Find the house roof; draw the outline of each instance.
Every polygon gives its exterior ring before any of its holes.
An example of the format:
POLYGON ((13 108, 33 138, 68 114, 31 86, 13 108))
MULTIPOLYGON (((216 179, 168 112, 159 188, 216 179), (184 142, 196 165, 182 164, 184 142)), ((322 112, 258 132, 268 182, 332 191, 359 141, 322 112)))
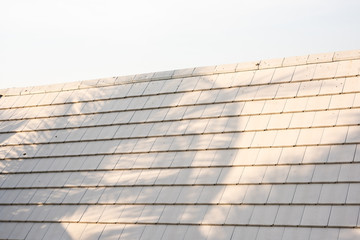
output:
POLYGON ((170 71, 35 87, 4 89, 0 91, 0 238, 23 239, 247 239, 255 240, 276 239, 360 239, 360 175, 360 50, 330 53, 170 71))

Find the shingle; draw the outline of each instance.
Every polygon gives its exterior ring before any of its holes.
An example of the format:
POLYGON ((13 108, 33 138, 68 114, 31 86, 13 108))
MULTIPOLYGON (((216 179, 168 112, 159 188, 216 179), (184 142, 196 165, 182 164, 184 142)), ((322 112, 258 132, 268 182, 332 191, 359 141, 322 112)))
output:
POLYGON ((265 103, 265 101, 250 101, 246 102, 243 109, 242 110, 241 115, 258 114, 260 114, 261 113, 265 103))
POLYGON ((202 168, 195 182, 195 184, 216 184, 222 169, 220 168, 202 168))
POLYGON ((360 233, 358 232, 360 232, 359 228, 342 228, 336 232, 338 232, 338 240, 349 240, 358 238, 358 237, 360 233))
POLYGON ((81 235, 86 227, 88 225, 85 223, 81 223, 73 224, 75 223, 70 223, 66 229, 66 235, 65 233, 62 237, 62 239, 80 239, 81 235))
POLYGON ((303 159, 303 163, 323 163, 327 162, 329 154, 330 148, 330 146, 308 146, 307 148, 306 146, 305 154, 303 159))
POLYGON ((339 175, 338 181, 358 181, 360 176, 359 177, 360 164, 341 164, 341 167, 339 175))
POLYGON ((332 109, 341 108, 349 108, 353 106, 354 98, 355 98, 355 94, 342 94, 340 95, 335 95, 331 96, 331 100, 329 108, 334 108, 332 109))
POLYGON ((256 160, 256 165, 257 165, 266 164, 264 165, 276 164, 278 163, 279 157, 281 153, 282 148, 263 148, 259 150, 259 153, 256 160))
POLYGON ((273 146, 295 146, 299 135, 300 130, 299 129, 296 129, 292 130, 279 130, 277 133, 273 146))
POLYGON ((333 110, 335 111, 320 111, 315 113, 314 122, 313 120, 312 126, 335 126, 339 112, 338 110, 333 110))
POLYGON ((300 85, 300 87, 297 93, 297 96, 311 96, 318 95, 320 92, 320 88, 322 87, 323 81, 318 81, 318 80, 316 81, 302 82, 300 85))
POLYGON ((318 64, 317 63, 316 68, 313 78, 316 79, 332 78, 335 77, 336 69, 337 71, 338 62, 333 62, 329 63, 326 63, 318 64))
POLYGON ((356 145, 333 145, 335 146, 331 146, 330 153, 328 158, 328 162, 352 162, 354 159, 356 145))
POLYGON ((347 193, 346 199, 346 203, 358 203, 360 199, 360 184, 356 183, 351 183, 353 184, 349 184, 349 187, 347 193))
POLYGON ((332 96, 320 96, 316 97, 309 97, 308 100, 305 110, 324 110, 329 109, 329 104, 332 96))
POLYGON ((226 103, 221 114, 221 116, 235 116, 240 115, 245 105, 245 103, 243 102, 235 102, 233 103, 226 103))
POLYGON ((176 202, 177 203, 196 203, 198 200, 200 196, 203 186, 195 186, 191 187, 183 187, 176 202))
POLYGON ((332 206, 329 222, 329 226, 356 226, 359 213, 359 206, 332 206))
POLYGON ((126 187, 125 189, 124 187, 119 197, 116 201, 116 203, 134 203, 138 197, 142 189, 142 187, 126 187))
POLYGON ((180 101, 179 100, 179 105, 191 105, 196 103, 201 93, 202 92, 197 91, 195 92, 190 92, 184 93, 180 101))
POLYGON ((258 240, 275 239, 281 239, 282 236, 285 228, 281 227, 273 227, 271 228, 267 227, 265 228, 260 228, 256 239, 258 240))
POLYGON ((324 184, 322 187, 320 196, 319 201, 319 203, 332 204, 330 203, 337 204, 344 204, 348 193, 349 184, 324 184))
POLYGON ((334 127, 330 128, 325 128, 323 133, 322 138, 320 143, 323 144, 345 143, 346 137, 347 137, 348 127, 334 127))
POLYGON ((38 224, 34 224, 29 232, 26 237, 28 239, 42 239, 48 230, 50 226, 50 223, 40 223, 38 224))
POLYGON ((240 87, 238 92, 235 98, 236 101, 252 100, 254 99, 259 87, 260 86, 250 86, 248 87, 240 87))
POLYGON ((206 167, 210 166, 214 158, 216 151, 217 150, 210 150, 206 151, 197 151, 195 156, 194 156, 193 160, 190 165, 191 166, 200 167, 198 166, 206 167))
POLYGON ((360 140, 360 136, 359 131, 360 133, 360 127, 358 126, 350 126, 348 130, 348 133, 346 138, 346 142, 349 143, 358 143, 360 140))
POLYGON ((320 141, 322 137, 324 129, 322 128, 313 128, 311 129, 301 129, 300 132, 297 142, 297 145, 311 145, 320 144, 320 141))
POLYGON ((189 226, 186 231, 186 233, 184 237, 184 240, 191 240, 193 239, 206 240, 211 229, 211 226, 201 225, 199 226, 189 226))
POLYGON ((231 167, 227 168, 222 168, 221 173, 217 181, 217 184, 236 184, 239 182, 241 175, 242 177, 243 169, 245 168, 241 167, 231 167))
POLYGON ((173 223, 179 223, 181 218, 182 214, 187 206, 185 205, 166 205, 159 219, 159 223, 168 223, 166 224, 173 223))
MULTIPOLYGON (((33 226, 33 223, 17 223, 13 231, 11 226, 8 230, 12 231, 10 235, 7 237, 10 239, 25 239, 28 234, 33 226)), ((59 224, 55 224, 53 225, 60 226, 61 229, 63 229, 63 226, 59 224)), ((64 224, 65 226, 67 225, 65 224, 64 224)), ((0 237, 2 237, 1 234, 0 237)))
POLYGON ((345 81, 344 88, 343 87, 343 92, 358 92, 360 89, 359 83, 360 81, 360 77, 347 77, 345 81))
POLYGON ((304 111, 306 109, 307 103, 309 98, 289 98, 291 99, 287 99, 285 106, 283 111, 285 112, 289 112, 304 111))
POLYGON ((158 95, 156 96, 150 96, 147 100, 144 106, 144 108, 156 108, 160 107, 165 97, 165 95, 158 95))
POLYGON ((256 132, 251 144, 252 147, 265 147, 273 145, 274 141, 278 131, 274 131, 270 130, 268 131, 264 131, 256 132))
POLYGON ((276 69, 266 69, 264 70, 260 70, 256 71, 252 81, 251 84, 259 84, 270 83, 275 70, 276 69))
POLYGON ((99 239, 103 240, 104 239, 112 240, 117 239, 118 239, 121 234, 123 230, 125 225, 119 224, 107 224, 104 229, 99 239))

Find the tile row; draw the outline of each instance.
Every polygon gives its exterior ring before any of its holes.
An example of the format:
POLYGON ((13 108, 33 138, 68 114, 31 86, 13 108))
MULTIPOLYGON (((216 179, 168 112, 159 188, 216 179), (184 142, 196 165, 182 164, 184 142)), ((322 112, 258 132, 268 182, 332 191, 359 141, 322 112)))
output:
POLYGON ((180 186, 126 187, 107 187, 85 188, 21 189, 16 189, 0 190, 0 205, 17 204, 96 204, 155 204, 159 205, 164 204, 190 204, 194 205, 211 204, 246 204, 269 204, 288 205, 292 204, 299 205, 334 204, 339 205, 348 204, 352 205, 356 204, 360 204, 360 183, 355 183, 347 184, 343 183, 317 184, 286 184, 264 185, 248 185, 180 186))
MULTIPOLYGON (((328 127, 360 124, 360 109, 347 109, 345 110, 335 110, 312 112, 288 113, 269 115, 260 115, 232 117, 211 118, 163 122, 145 123, 133 123, 117 125, 101 126, 93 126, 77 128, 68 128, 56 130, 29 131, 6 133, 0 134, 0 145, 11 145, 37 143, 58 143, 74 141, 80 141, 130 138, 151 137, 173 135, 235 132, 246 131, 258 131, 280 129, 290 129, 322 127, 328 126, 328 127)), ((53 127, 59 127, 57 124, 53 127)), ((6 132, 6 129, 1 130, 6 132)))
POLYGON ((54 105, 48 105, 42 106, 38 104, 33 107, 6 109, 0 110, 0 119, 17 119, 49 116, 68 115, 72 115, 81 113, 86 114, 98 112, 128 111, 133 110, 172 107, 180 106, 206 104, 258 100, 266 99, 291 98, 298 97, 303 98, 309 96, 338 95, 341 93, 352 93, 360 91, 359 83, 360 77, 355 78, 347 78, 346 83, 344 78, 322 81, 314 81, 298 83, 278 84, 272 85, 231 88, 189 92, 172 94, 145 96, 130 98, 104 100, 100 101, 79 102, 70 104, 54 105))
POLYGON ((330 227, 356 227, 360 226, 358 219, 360 207, 356 205, 348 206, 335 206, 327 205, 315 206, 267 205, 200 205, 196 206, 192 205, 90 205, 28 205, 24 206, 18 205, 16 206, 0 206, 0 220, 48 222, 51 221, 67 222, 102 223, 114 223, 131 224, 135 223, 168 224, 213 224, 265 226, 307 226, 330 227))
MULTIPOLYGON (((255 85, 262 84, 292 82, 339 77, 359 76, 360 68, 360 60, 353 60, 349 61, 307 65, 303 66, 267 69, 255 71, 249 71, 233 73, 209 75, 205 76, 143 82, 94 88, 40 94, 36 94, 17 96, 10 96, 0 100, 1 108, 32 106, 52 104, 67 103, 82 101, 88 101, 146 95, 155 95, 161 93, 172 93, 188 91, 207 90, 222 88, 229 88, 239 86, 255 85)), ((327 89, 322 91, 327 93, 327 89)))
POLYGON ((185 225, 167 225, 135 224, 103 224, 81 223, 26 223, 4 222, 0 224, 0 238, 7 239, 52 239, 56 240, 87 239, 95 239, 104 240, 117 239, 156 240, 165 240, 169 239, 180 240, 191 240, 195 239, 204 240, 235 240, 239 239, 256 240, 286 240, 290 239, 313 240, 319 240, 323 239, 332 240, 356 240, 360 234, 359 228, 321 228, 299 227, 271 227, 239 226, 235 227, 231 226, 185 225))
POLYGON ((258 166, 236 167, 218 167, 166 169, 156 169, 105 171, 69 172, 41 173, 15 174, 1 174, 1 188, 27 188, 60 187, 75 187, 80 186, 84 187, 99 186, 133 186, 138 185, 142 186, 163 185, 190 185, 235 184, 263 184, 296 183, 331 183, 338 182, 343 183, 360 182, 360 163, 352 163, 348 164, 304 165, 278 166, 258 166))
POLYGON ((208 134, 165 136, 141 138, 108 140, 100 140, 73 142, 41 144, 33 144, 0 146, 0 158, 17 158, 71 156, 83 155, 116 154, 142 153, 175 151, 206 150, 248 148, 287 147, 310 145, 353 144, 360 143, 360 126, 342 126, 340 127, 316 128, 295 129, 287 130, 274 130, 247 132, 208 134))
POLYGON ((283 165, 303 164, 342 163, 360 162, 360 145, 349 144, 347 145, 315 146, 280 148, 263 148, 245 149, 223 150, 192 151, 178 152, 166 152, 117 155, 104 155, 50 158, 16 159, 18 160, 0 160, 0 171, 4 173, 9 173, 18 172, 22 173, 31 172, 45 172, 49 171, 53 172, 70 171, 109 170, 132 169, 144 169, 190 167, 196 167, 237 166, 266 165, 274 165, 278 164, 283 165))

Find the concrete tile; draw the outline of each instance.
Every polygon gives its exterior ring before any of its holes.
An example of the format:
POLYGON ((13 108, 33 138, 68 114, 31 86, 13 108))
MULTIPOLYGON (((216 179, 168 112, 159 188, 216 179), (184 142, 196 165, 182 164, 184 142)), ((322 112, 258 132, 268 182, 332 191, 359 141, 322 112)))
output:
POLYGON ((190 92, 184 93, 180 101, 179 100, 179 105, 191 105, 196 103, 201 93, 200 91, 195 91, 197 92, 190 92))
POLYGON ((333 110, 331 111, 320 111, 315 113, 314 122, 313 120, 312 126, 335 126, 335 124, 336 124, 339 112, 339 110, 333 110))
POLYGON ((69 224, 66 229, 66 234, 65 232, 61 238, 62 239, 66 240, 69 239, 80 239, 81 235, 85 229, 87 225, 86 223, 69 223, 69 224))
POLYGON ((249 223, 251 224, 258 225, 273 225, 275 220, 275 219, 279 206, 274 205, 266 206, 256 205, 253 210, 251 218, 249 223))
POLYGON ((169 224, 174 223, 179 223, 181 218, 182 214, 187 206, 185 205, 166 205, 163 211, 159 220, 159 223, 165 223, 169 224))
POLYGON ((250 85, 250 84, 252 81, 256 72, 257 71, 243 71, 235 73, 234 78, 232 85, 235 86, 243 86, 250 85))
POLYGON ((103 230, 105 226, 106 225, 100 224, 96 224, 94 227, 92 224, 88 224, 84 230, 82 234, 80 239, 99 239, 100 235, 101 235, 103 230))
POLYGON ((98 201, 98 203, 115 203, 122 191, 122 188, 114 187, 108 187, 104 189, 101 196, 100 197, 98 201))
POLYGON ((150 99, 152 97, 145 96, 143 97, 137 97, 129 99, 130 101, 131 102, 127 105, 126 110, 129 110, 140 109, 144 108, 147 103, 150 99))
POLYGON ((291 183, 296 183, 311 182, 311 181, 315 167, 316 166, 310 165, 295 165, 291 166, 286 182, 291 183))
POLYGON ((315 204, 319 202, 320 193, 321 193, 322 184, 298 184, 297 186, 296 184, 296 189, 294 197, 292 202, 296 204, 302 204, 307 203, 311 204, 311 203, 315 204))
POLYGON ((169 110, 170 109, 153 109, 149 115, 147 121, 163 121, 165 118, 169 110))
POLYGON ((313 78, 316 79, 332 78, 335 77, 336 72, 338 64, 338 62, 333 62, 329 63, 324 63, 318 64, 317 63, 316 68, 313 78))
POLYGON ((339 174, 340 170, 340 165, 336 165, 338 164, 334 165, 316 165, 313 176, 312 181, 317 182, 336 182, 338 179, 339 174))
POLYGON ((259 86, 258 90, 255 96, 255 99, 266 99, 270 98, 271 99, 275 98, 277 91, 279 87, 279 85, 277 84, 270 84, 272 85, 267 85, 259 86))
POLYGON ((196 152, 188 151, 186 152, 177 152, 171 165, 171 167, 186 167, 190 165, 193 160, 195 156, 196 152))
POLYGON ((219 74, 215 82, 214 83, 213 88, 225 88, 232 87, 233 85, 234 78, 236 75, 237 74, 232 72, 230 73, 225 73, 219 74))
POLYGON ((229 167, 227 168, 222 168, 221 173, 217 181, 217 184, 238 184, 241 177, 244 169, 244 167, 229 167))
POLYGON ((214 73, 216 66, 205 66, 203 67, 196 67, 193 72, 192 75, 209 75, 214 73))
POLYGON ((219 177, 222 169, 220 168, 202 168, 195 182, 195 184, 216 184, 219 177))
POLYGON ((267 100, 266 99, 265 104, 262 110, 262 114, 271 113, 282 113, 285 106, 287 100, 285 99, 280 99, 278 100, 267 100))
POLYGON ((274 74, 272 78, 271 83, 275 83, 290 82, 295 71, 295 67, 293 66, 288 67, 276 68, 274 74))
POLYGON ((249 226, 237 226, 239 227, 235 227, 232 238, 231 238, 232 240, 244 238, 245 239, 252 240, 256 240, 256 237, 258 233, 259 229, 259 227, 249 226))
POLYGON ((204 217, 208 208, 208 206, 204 205, 192 206, 194 205, 187 205, 184 210, 181 217, 180 222, 180 223, 195 224, 201 224, 204 217))
POLYGON ((328 144, 341 143, 345 143, 346 137, 347 137, 348 129, 350 127, 333 127, 331 128, 325 128, 320 142, 322 144, 328 144))
POLYGON ((174 120, 183 119, 183 116, 188 107, 173 107, 175 108, 170 108, 165 118, 165 120, 174 120))
POLYGON ((162 88, 157 92, 160 93, 172 93, 176 92, 178 88, 181 83, 182 79, 178 78, 180 79, 165 80, 163 86, 162 84, 162 88))
POLYGON ((324 129, 322 128, 314 128, 310 129, 301 129, 300 132, 297 142, 297 145, 305 145, 320 144, 323 134, 324 129))
POLYGON ((161 239, 161 238, 165 231, 166 227, 166 225, 146 225, 144 230, 141 236, 140 240, 146 240, 157 239, 161 239))
POLYGON ((257 84, 263 84, 270 83, 273 75, 274 75, 275 69, 262 69, 264 70, 260 70, 256 71, 253 79, 251 83, 252 85, 257 84))
POLYGON ((292 99, 287 99, 285 106, 283 111, 286 112, 303 111, 304 111, 307 105, 308 99, 309 98, 290 98, 292 99))
POLYGON ((300 131, 299 129, 295 129, 291 130, 279 130, 277 133, 275 140, 273 144, 275 146, 295 146, 299 135, 300 131))
POLYGON ((274 142, 278 131, 272 130, 268 130, 270 131, 265 131, 255 132, 255 135, 251 143, 251 146, 254 147, 261 147, 272 146, 274 142))
POLYGON ((146 223, 157 223, 165 206, 159 205, 146 205, 143 210, 138 220, 139 222, 146 223))
POLYGON ((190 119, 199 118, 201 117, 203 112, 206 107, 205 105, 201 105, 197 106, 192 106, 187 108, 183 116, 181 117, 184 119, 190 119))
POLYGON ((329 109, 329 105, 331 98, 331 96, 320 96, 318 97, 309 97, 308 100, 305 110, 324 110, 329 109))
POLYGON ((355 59, 359 57, 359 54, 360 50, 349 50, 345 51, 341 51, 335 52, 333 59, 335 61, 342 60, 355 59))
MULTIPOLYGON (((214 133, 216 132, 221 133, 225 131, 225 128, 229 119, 230 118, 216 118, 214 119, 209 119, 205 120, 207 121, 206 129, 205 127, 204 132, 209 133, 214 133)), ((236 129, 232 129, 233 132, 236 129)))
POLYGON ((254 165, 258 155, 259 151, 259 149, 242 149, 238 150, 238 153, 234 160, 233 165, 254 165))
POLYGON ((161 239, 163 240, 170 239, 170 238, 175 240, 179 240, 184 239, 185 234, 187 230, 188 226, 181 226, 183 225, 174 226, 168 225, 161 239))
POLYGON ((336 204, 340 204, 338 203, 344 204, 348 193, 349 184, 324 184, 322 188, 319 200, 320 203, 332 204, 330 203, 336 204))
POLYGON ((141 174, 139 176, 136 181, 136 185, 153 185, 155 182, 160 172, 160 170, 156 169, 150 169, 148 170, 142 170, 141 174))
POLYGON ((356 239, 359 235, 359 229, 357 228, 352 228, 348 229, 344 228, 342 228, 336 232, 339 232, 338 238, 339 240, 343 240, 356 239))
POLYGON ((221 116, 235 116, 240 115, 240 114, 242 111, 245 104, 244 102, 237 102, 235 103, 226 103, 223 110, 221 114, 221 116))
POLYGON ((326 239, 333 240, 337 239, 339 233, 339 229, 319 228, 312 228, 311 230, 311 234, 309 239, 312 240, 318 240, 326 238, 326 239))
POLYGON ((119 197, 116 201, 116 203, 134 203, 138 197, 143 187, 124 187, 119 197))
POLYGON ((207 208, 207 209, 203 219, 202 220, 201 224, 223 224, 225 221, 227 217, 231 206, 227 205, 212 205, 207 208))
POLYGON ((289 148, 283 148, 278 162, 280 164, 290 164, 288 163, 298 164, 302 162, 304 156, 305 148, 303 147, 291 147, 289 148))
POLYGON ((177 92, 188 91, 193 91, 195 87, 196 86, 198 81, 199 81, 200 77, 185 77, 187 78, 183 78, 180 85, 179 86, 177 90, 177 92))
POLYGON ((351 162, 354 160, 356 145, 333 145, 335 146, 331 146, 328 162, 351 162))
POLYGON ((281 148, 263 148, 259 150, 259 153, 256 159, 255 165, 268 165, 277 164, 282 150, 281 148))
POLYGON ((192 74, 194 70, 194 68, 188 68, 184 69, 179 69, 175 70, 172 76, 174 78, 184 77, 188 76, 192 74))
POLYGON ((347 77, 345 81, 344 87, 343 88, 343 92, 356 92, 360 91, 360 85, 359 87, 360 77, 347 77))
POLYGON ((301 225, 324 226, 327 226, 330 214, 331 208, 331 206, 305 206, 305 207, 301 222, 301 225))
POLYGON ((75 189, 70 189, 63 201, 63 203, 79 203, 84 194, 85 194, 86 190, 85 188, 73 188, 75 189))
POLYGON ((249 120, 244 130, 248 130, 246 131, 253 130, 265 130, 267 127, 268 123, 270 119, 270 115, 257 115, 253 116, 250 116, 249 120))
POLYGON ((263 183, 284 183, 287 178, 290 168, 290 166, 268 166, 262 180, 263 183))
MULTIPOLYGON (((17 223, 15 227, 9 226, 8 230, 12 231, 10 235, 7 237, 10 239, 25 239, 27 235, 30 231, 33 226, 33 223, 17 223)), ((13 223, 11 224, 15 225, 15 223, 13 223)), ((2 237, 1 234, 0 237, 2 237)), ((59 223, 58 225, 60 225, 59 223)))
POLYGON ((349 108, 353 106, 353 104, 355 96, 354 94, 344 94, 340 95, 335 95, 331 96, 331 101, 329 107, 330 109, 345 108, 349 108))
POLYGON ((259 204, 263 204, 266 203, 271 189, 271 185, 250 185, 247 189, 247 191, 243 201, 243 203, 253 204, 255 203, 259 204))
POLYGON ((307 63, 316 63, 327 62, 332 61, 334 56, 334 52, 330 52, 332 53, 324 53, 314 54, 310 54, 307 60, 307 63))
POLYGON ((182 204, 186 203, 190 203, 192 204, 197 202, 200 196, 203 186, 194 186, 190 187, 183 187, 176 202, 177 203, 182 203, 182 204))
POLYGON ((114 240, 115 239, 117 240, 121 234, 123 230, 125 225, 119 224, 106 224, 104 229, 99 239, 103 240, 104 239, 114 240))
POLYGON ((314 80, 315 81, 311 81, 301 82, 300 87, 297 93, 297 96, 315 96, 319 94, 320 92, 320 90, 324 81, 314 80))
POLYGON ((213 88, 214 82, 216 81, 217 75, 211 75, 209 76, 200 76, 198 81, 194 88, 194 90, 202 90, 209 89, 213 88))
POLYGON ((345 82, 345 78, 338 78, 330 80, 322 81, 323 82, 321 87, 320 94, 333 94, 342 93, 343 91, 344 84, 345 82))
POLYGON ((134 225, 128 224, 130 225, 126 225, 119 239, 140 239, 142 232, 144 231, 145 225, 144 226, 138 225, 134 225))
POLYGON ((189 226, 186 231, 186 233, 184 237, 184 240, 191 240, 193 239, 206 240, 211 229, 211 226, 201 225, 197 226, 189 226))
POLYGON ((242 203, 246 193, 248 186, 246 185, 236 185, 238 186, 233 185, 230 185, 226 186, 219 202, 224 203, 238 204, 242 203))
POLYGON ((204 188, 203 188, 199 198, 198 199, 197 203, 203 204, 210 203, 217 204, 219 203, 225 189, 225 186, 204 186, 204 188))
POLYGON ((215 156, 216 150, 210 150, 206 151, 197 151, 194 157, 192 162, 191 162, 190 166, 195 167, 200 167, 198 166, 205 167, 209 167, 211 164, 215 156))
POLYGON ((357 124, 359 124, 360 109, 348 109, 344 110, 339 110, 339 113, 336 124, 339 125, 357 124))
POLYGON ((315 72, 316 66, 315 64, 312 64, 308 65, 304 65, 296 66, 294 74, 292 78, 292 82, 298 81, 311 80, 312 80, 315 72))
POLYGON ((117 185, 135 185, 136 182, 142 171, 143 170, 134 170, 130 171, 124 171, 116 184, 117 185))
POLYGON ((330 146, 307 146, 306 149, 305 154, 303 159, 303 163, 323 163, 327 162, 329 154, 330 148, 330 146))
POLYGON ((200 95, 196 102, 196 104, 214 103, 215 102, 220 91, 221 90, 211 90, 207 91, 203 90, 200 95))
POLYGON ((215 73, 231 72, 235 72, 236 68, 238 64, 224 64, 220 65, 217 65, 215 69, 215 73))
POLYGON ((131 84, 131 88, 130 89, 127 93, 126 96, 135 96, 142 95, 144 91, 147 87, 149 83, 150 82, 139 82, 131 84))
POLYGON ((235 98, 235 101, 240 101, 251 100, 255 99, 255 96, 259 88, 259 86, 243 86, 245 87, 240 87, 235 98))
POLYGON ((359 212, 359 206, 332 206, 329 222, 329 226, 356 226, 359 212))
POLYGON ((278 114, 270 115, 270 119, 268 125, 267 124, 267 129, 277 129, 288 128, 290 124, 290 121, 294 121, 292 118, 293 114, 289 113, 291 114, 278 114))
POLYGON ((160 90, 161 90, 163 86, 166 81, 150 81, 143 93, 144 95, 157 94, 158 94, 160 90))
POLYGON ((360 199, 360 184, 356 183, 352 183, 350 184, 349 185, 348 192, 346 198, 346 203, 350 204, 353 203, 358 203, 360 199))
POLYGON ((193 138, 193 136, 180 136, 175 138, 171 145, 169 150, 188 150, 189 148, 189 146, 193 138))
POLYGON ((358 181, 359 179, 359 178, 358 174, 357 174, 360 169, 360 165, 356 163, 352 163, 354 164, 341 164, 341 169, 339 175, 338 181, 358 181))
MULTIPOLYGON (((176 201, 183 187, 179 186, 163 186, 155 202, 157 203, 161 203, 174 204, 176 201)), ((192 188, 191 186, 190 188, 192 188)))
POLYGON ((310 234, 311 230, 311 228, 307 228, 291 227, 285 227, 282 239, 284 240, 288 239, 299 240, 305 239, 309 239, 310 234))
POLYGON ((260 228, 256 239, 258 240, 273 239, 281 239, 282 236, 285 228, 281 227, 266 227, 264 228, 260 228))
POLYGON ((359 142, 360 136, 359 137, 360 127, 358 126, 350 126, 348 129, 348 133, 346 138, 346 142, 349 143, 353 143, 351 142, 355 143, 359 142))
POLYGON ((41 223, 37 224, 34 224, 30 231, 28 233, 26 237, 28 239, 42 239, 48 230, 50 226, 51 223, 41 223))
POLYGON ((156 96, 150 96, 144 106, 144 108, 156 108, 160 107, 162 103, 165 98, 165 95, 158 95, 156 96))
POLYGON ((291 184, 288 184, 284 185, 273 185, 271 188, 271 190, 269 196, 266 202, 272 204, 277 203, 289 204, 291 203, 295 193, 296 185, 291 184))

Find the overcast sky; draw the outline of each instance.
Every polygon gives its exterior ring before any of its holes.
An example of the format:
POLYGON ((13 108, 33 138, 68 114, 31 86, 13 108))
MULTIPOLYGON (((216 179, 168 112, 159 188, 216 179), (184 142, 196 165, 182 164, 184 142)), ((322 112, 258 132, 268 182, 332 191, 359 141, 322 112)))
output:
POLYGON ((343 50, 360 49, 360 43, 360 0, 301 0, 297 1, 273 0, 223 0, 219 1, 155 0, 134 0, 128 1, 110 0, 0 0, 0 88, 58 83, 132 74, 229 63, 343 50))

